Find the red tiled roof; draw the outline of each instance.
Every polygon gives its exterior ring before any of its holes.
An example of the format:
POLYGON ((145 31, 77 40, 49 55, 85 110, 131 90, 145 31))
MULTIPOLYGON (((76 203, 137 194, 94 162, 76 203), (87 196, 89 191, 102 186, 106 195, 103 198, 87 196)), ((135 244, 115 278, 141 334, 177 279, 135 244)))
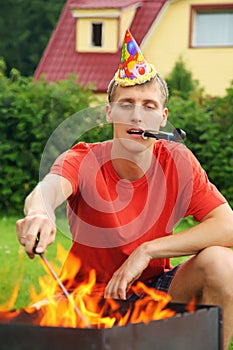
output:
MULTIPOLYGON (((71 74, 77 74, 78 80, 86 85, 93 83, 98 92, 105 92, 109 83, 118 67, 121 56, 121 48, 115 53, 80 53, 75 50, 75 40, 76 20, 72 15, 69 7, 74 5, 78 8, 88 6, 93 6, 97 7, 96 3, 98 3, 98 8, 102 7, 107 8, 114 7, 127 7, 128 5, 138 3, 138 1, 128 0, 110 0, 106 1, 102 0, 97 1, 79 0, 67 1, 63 9, 56 28, 52 35, 36 70, 34 75, 35 79, 39 78, 41 74, 45 74, 47 81, 54 81, 66 79, 71 74)), ((141 0, 141 6, 137 9, 136 14, 131 25, 130 30, 139 45, 147 33, 166 0, 141 0)))
POLYGON ((72 0, 68 1, 71 8, 75 7, 76 8, 83 9, 112 8, 123 8, 136 4, 141 3, 141 1, 139 0, 112 0, 108 1, 104 0, 91 0, 93 1, 87 0, 72 0))

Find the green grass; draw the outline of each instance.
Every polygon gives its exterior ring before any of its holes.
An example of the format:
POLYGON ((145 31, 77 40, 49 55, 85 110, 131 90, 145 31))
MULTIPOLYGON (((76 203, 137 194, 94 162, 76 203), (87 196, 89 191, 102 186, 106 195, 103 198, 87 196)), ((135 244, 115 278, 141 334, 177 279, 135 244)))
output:
MULTIPOLYGON (((38 293, 39 291, 39 285, 38 281, 39 277, 47 274, 42 263, 41 259, 38 255, 33 259, 29 259, 23 248, 19 243, 16 235, 15 224, 17 218, 13 217, 4 217, 0 219, 0 282, 0 306, 8 302, 13 293, 15 286, 19 284, 19 289, 18 296, 13 307, 18 309, 29 305, 30 300, 29 295, 29 290, 31 286, 34 286, 38 293)), ((46 254, 47 259, 52 263, 59 267, 62 266, 56 256, 57 245, 56 243, 48 247, 46 254)), ((57 235, 56 242, 59 242, 65 249, 67 252, 71 244, 71 240, 64 235, 58 232, 57 235)))

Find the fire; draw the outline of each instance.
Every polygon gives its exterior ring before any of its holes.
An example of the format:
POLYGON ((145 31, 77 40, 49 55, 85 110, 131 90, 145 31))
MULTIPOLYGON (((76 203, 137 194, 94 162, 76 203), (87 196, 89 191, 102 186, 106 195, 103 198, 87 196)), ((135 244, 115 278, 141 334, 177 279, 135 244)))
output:
MULTIPOLYGON (((139 282, 132 288, 133 292, 143 297, 134 302, 116 300, 103 298, 101 293, 96 292, 95 275, 95 270, 90 272, 88 281, 80 285, 66 296, 58 288, 57 283, 50 274, 39 279, 41 292, 37 293, 33 287, 30 291, 31 305, 21 310, 0 312, 0 322, 17 322, 32 323, 41 326, 83 328, 89 327, 94 328, 110 328, 116 325, 123 326, 129 323, 148 323, 153 320, 168 318, 174 316, 175 312, 166 307, 172 298, 166 293, 157 291, 144 285, 143 283, 139 282)), ((66 283, 66 288, 69 290, 75 275, 80 266, 81 262, 77 261, 77 258, 73 257, 73 262, 77 269, 71 269, 68 271, 64 271, 60 277, 61 281, 71 281, 70 285, 66 283)), ((66 253, 59 244, 57 250, 59 260, 63 261, 66 253)), ((53 268, 57 271, 57 266, 53 268)))

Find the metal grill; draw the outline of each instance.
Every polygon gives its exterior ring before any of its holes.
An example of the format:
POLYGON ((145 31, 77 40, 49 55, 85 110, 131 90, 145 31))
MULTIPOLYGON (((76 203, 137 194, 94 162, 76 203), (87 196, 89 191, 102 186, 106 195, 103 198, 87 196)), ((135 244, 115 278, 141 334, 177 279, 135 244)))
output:
MULTIPOLYGON (((9 323, 0 323, 0 350, 49 350, 53 349, 60 350, 72 350, 76 349, 85 350, 187 350, 222 350, 222 317, 221 308, 214 306, 196 306, 195 312, 189 312, 185 311, 185 304, 169 303, 167 307, 176 311, 176 315, 171 318, 152 321, 148 324, 129 324, 125 326, 113 326, 113 328, 99 329, 64 328, 62 327, 42 327, 26 323, 22 316, 18 321, 12 319, 9 323)), ((126 303, 123 307, 127 307, 126 303)))

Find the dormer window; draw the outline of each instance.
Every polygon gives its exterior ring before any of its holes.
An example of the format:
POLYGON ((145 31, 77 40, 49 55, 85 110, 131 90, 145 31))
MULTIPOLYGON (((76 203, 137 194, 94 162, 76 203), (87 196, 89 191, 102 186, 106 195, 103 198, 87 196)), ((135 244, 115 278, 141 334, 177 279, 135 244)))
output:
POLYGON ((108 2, 106 0, 106 8, 102 6, 99 8, 94 8, 90 5, 88 5, 88 1, 82 1, 86 4, 80 8, 73 7, 71 10, 72 15, 76 20, 76 37, 75 48, 77 52, 112 53, 117 52, 122 43, 120 41, 123 37, 125 32, 125 28, 129 28, 132 22, 138 7, 141 3, 134 3, 130 6, 122 6, 114 8, 108 6, 108 2))
POLYGON ((102 32, 103 24, 101 23, 92 23, 92 46, 97 47, 102 47, 102 32))

